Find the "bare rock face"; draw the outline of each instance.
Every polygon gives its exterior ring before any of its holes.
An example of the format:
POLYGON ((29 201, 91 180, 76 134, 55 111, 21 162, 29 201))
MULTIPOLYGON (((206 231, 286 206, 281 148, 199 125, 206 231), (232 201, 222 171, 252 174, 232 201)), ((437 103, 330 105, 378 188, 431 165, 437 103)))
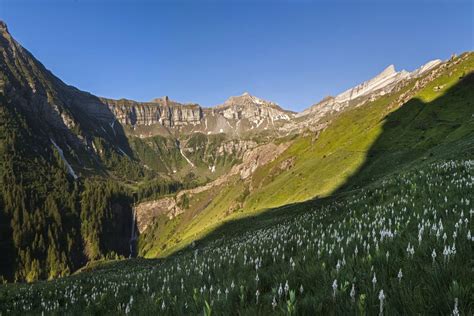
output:
POLYGON ((137 226, 140 233, 146 230, 148 226, 152 223, 153 219, 160 215, 165 215, 170 219, 175 217, 184 211, 178 206, 174 197, 167 197, 158 200, 147 202, 141 203, 134 207, 136 215, 137 222, 137 226))
POLYGON ((340 94, 335 98, 335 102, 340 103, 348 102, 364 96, 371 95, 371 97, 387 94, 393 90, 397 84, 403 80, 415 78, 420 76, 432 69, 441 63, 441 60, 437 59, 429 62, 412 72, 408 72, 404 70, 397 72, 395 69, 394 65, 390 65, 379 74, 370 80, 366 81, 355 87, 347 90, 340 94))
POLYGON ((281 162, 279 166, 280 170, 288 170, 294 167, 296 159, 294 156, 289 158, 288 158, 281 162))
POLYGON ((230 174, 239 174, 241 179, 244 180, 248 178, 256 171, 258 167, 265 165, 269 163, 275 159, 282 153, 287 149, 290 143, 284 143, 277 145, 273 143, 269 143, 258 147, 245 153, 243 159, 242 163, 233 167, 230 174))
POLYGON ((275 103, 258 98, 246 92, 239 96, 235 96, 231 97, 222 104, 215 108, 216 112, 220 114, 227 119, 238 120, 246 119, 251 123, 254 128, 258 127, 262 124, 274 125, 275 121, 288 121, 292 119, 295 113, 284 110, 275 103))
POLYGON ((404 70, 397 72, 393 64, 389 66, 373 78, 366 81, 341 93, 335 97, 327 97, 318 103, 305 110, 297 115, 298 118, 303 118, 298 124, 299 128, 305 127, 314 130, 320 130, 326 126, 320 122, 320 119, 332 113, 336 113, 344 110, 349 107, 356 107, 368 101, 373 101, 382 96, 400 90, 411 79, 420 77, 439 66, 443 62, 440 60, 433 60, 420 67, 412 72, 404 70))
POLYGON ((7 26, 5 22, 0 20, 0 32, 8 32, 8 30, 7 26))
MULTIPOLYGON (((257 131, 277 128, 288 122, 296 115, 292 112, 284 110, 275 103, 258 98, 247 93, 243 95, 229 98, 224 104, 211 108, 203 108, 197 104, 182 104, 171 100, 167 97, 157 98, 150 102, 138 102, 124 99, 116 100, 101 98, 101 102, 113 113, 119 123, 136 128, 158 124, 166 128, 183 133, 201 132, 207 134, 214 134, 223 133, 235 135, 239 135, 250 130, 257 131)), ((152 133, 145 135, 152 137, 152 133)))
POLYGON ((410 77, 413 78, 417 78, 431 70, 438 66, 442 63, 442 60, 438 59, 436 59, 431 61, 430 61, 420 67, 414 71, 410 73, 410 77))
POLYGON ((121 124, 134 126, 139 125, 147 125, 160 124, 167 127, 171 127, 188 125, 199 124, 203 118, 203 112, 201 107, 196 104, 188 104, 186 105, 171 101, 166 97, 162 99, 156 99, 151 102, 138 102, 124 99, 116 100, 101 98, 102 102, 107 105, 110 110, 121 124))
POLYGON ((407 71, 396 72, 394 65, 390 65, 379 74, 373 78, 369 80, 364 82, 353 88, 349 89, 338 95, 335 99, 336 102, 341 103, 348 102, 355 99, 374 92, 378 90, 382 90, 382 93, 386 93, 390 91, 392 86, 401 80, 406 78, 410 75, 407 71))
POLYGON ((349 106, 355 106, 366 101, 386 94, 392 91, 397 85, 401 81, 410 77, 410 73, 405 71, 396 72, 394 66, 390 65, 379 74, 373 78, 343 92, 335 97, 327 97, 303 112, 298 114, 299 118, 311 114, 320 117, 330 112, 338 112, 349 106))
POLYGON ((245 140, 244 141, 240 140, 235 140, 227 142, 221 144, 216 152, 220 155, 227 154, 235 154, 238 158, 242 157, 245 152, 257 146, 257 144, 255 141, 245 140))

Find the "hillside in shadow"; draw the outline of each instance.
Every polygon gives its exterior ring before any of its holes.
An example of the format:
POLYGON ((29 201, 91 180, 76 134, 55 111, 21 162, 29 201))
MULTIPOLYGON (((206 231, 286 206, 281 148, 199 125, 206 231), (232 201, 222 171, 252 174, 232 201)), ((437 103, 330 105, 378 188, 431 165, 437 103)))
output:
POLYGON ((413 168, 420 164, 441 159, 446 159, 474 157, 474 72, 460 78, 458 83, 450 88, 442 95, 426 103, 418 98, 413 98, 384 118, 382 123, 382 132, 376 139, 367 152, 365 160, 351 176, 329 196, 291 204, 267 210, 257 215, 228 221, 221 225, 196 243, 202 243, 219 237, 226 236, 249 230, 256 229, 278 222, 314 208, 330 200, 343 198, 352 191, 369 185, 381 178, 400 171, 405 168, 413 168))
POLYGON ((392 172, 396 172, 421 160, 430 160, 440 158, 457 158, 461 155, 473 157, 474 153, 473 141, 474 137, 474 72, 460 79, 457 84, 450 88, 441 96, 431 101, 426 103, 418 98, 413 98, 395 111, 387 115, 383 122, 381 135, 375 140, 367 154, 365 161, 347 181, 335 191, 335 194, 367 185, 383 176, 392 172))
MULTIPOLYGON (((124 191, 102 181, 89 180, 88 174, 107 176, 106 161, 91 153, 83 140, 97 139, 106 145, 109 153, 117 147, 131 153, 125 133, 119 124, 109 131, 99 128, 106 117, 112 123, 113 113, 98 98, 66 86, 53 77, 49 81, 44 78, 44 91, 37 86, 39 96, 35 94, 11 73, 6 73, 10 88, 0 92, 0 250, 6 259, 0 260, 0 280, 18 281, 42 279, 66 275, 84 265, 88 259, 84 250, 92 241, 99 252, 90 257, 112 254, 128 257, 132 251, 130 245, 132 231, 136 225, 132 215, 131 200, 124 191), (82 196, 85 186, 89 186, 90 190, 109 194, 104 198, 98 196, 93 204, 82 196), (74 118, 74 126, 67 126, 66 121, 61 119, 60 112, 51 110, 56 105, 65 117, 74 118), (48 89, 57 83, 53 102, 46 97, 48 89), (72 169, 79 175, 79 180, 72 176, 66 167, 66 162, 70 163, 72 169), (97 110, 91 114, 86 110, 92 103, 97 110), (84 235, 89 239, 84 243, 84 235), (84 206, 86 200, 90 205, 84 206), (95 116, 99 111, 101 116, 95 116)), ((126 156, 120 160, 132 164, 126 156)))

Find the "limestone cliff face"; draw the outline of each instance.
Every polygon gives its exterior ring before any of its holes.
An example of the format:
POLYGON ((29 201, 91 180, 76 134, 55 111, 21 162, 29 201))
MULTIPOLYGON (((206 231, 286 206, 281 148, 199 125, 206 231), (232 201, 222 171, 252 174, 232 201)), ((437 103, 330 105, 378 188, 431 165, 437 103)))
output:
POLYGON ((395 69, 394 65, 390 65, 379 74, 373 78, 362 83, 352 88, 347 90, 335 97, 335 102, 339 103, 343 103, 351 101, 361 97, 370 95, 373 99, 376 96, 387 94, 392 91, 401 81, 418 77, 440 64, 441 60, 438 59, 428 62, 412 72, 409 72, 404 70, 397 72, 395 69))
MULTIPOLYGON (((199 144, 193 143, 191 146, 188 141, 184 143, 182 149, 184 153, 191 155, 196 152, 203 152, 211 154, 211 153, 215 156, 233 155, 237 158, 242 158, 245 152, 258 146, 257 142, 250 140, 246 140, 230 139, 223 141, 216 146, 211 148, 210 144, 208 142, 199 144)), ((207 157, 201 157, 203 160, 207 157)))
POLYGON ((409 73, 405 71, 396 72, 394 65, 390 65, 379 74, 373 78, 362 83, 352 88, 347 90, 340 94, 334 100, 339 103, 344 103, 374 92, 378 90, 381 90, 385 92, 388 92, 393 84, 395 84, 401 80, 409 77, 409 73))
POLYGON ((116 100, 101 98, 102 102, 107 105, 111 112, 114 113, 115 117, 121 124, 134 126, 141 125, 147 125, 160 124, 166 127, 170 127, 199 124, 203 118, 203 112, 201 107, 196 104, 182 104, 169 100, 167 96, 161 99, 156 99, 151 102, 138 102, 124 99, 116 100))
POLYGON ((261 99, 257 97, 253 96, 246 92, 239 96, 235 96, 231 97, 222 104, 216 107, 215 110, 226 118, 237 120, 246 119, 255 124, 261 124, 263 121, 268 119, 272 122, 281 120, 286 121, 290 120, 294 116, 293 112, 284 110, 275 103, 261 99))
MULTIPOLYGON (((197 104, 182 104, 171 100, 167 97, 156 99, 150 102, 138 102, 124 99, 114 100, 100 97, 101 101, 122 125, 126 125, 143 130, 143 127, 150 127, 156 125, 162 126, 171 131, 177 131, 185 133, 201 132, 205 134, 214 134, 223 133, 235 135, 239 135, 250 130, 258 131, 260 130, 275 129, 291 120, 296 114, 292 112, 284 110, 275 103, 258 98, 247 93, 240 96, 231 97, 221 105, 211 108, 203 108, 197 104)), ((140 133, 141 137, 153 136, 153 130, 146 133, 140 133)))

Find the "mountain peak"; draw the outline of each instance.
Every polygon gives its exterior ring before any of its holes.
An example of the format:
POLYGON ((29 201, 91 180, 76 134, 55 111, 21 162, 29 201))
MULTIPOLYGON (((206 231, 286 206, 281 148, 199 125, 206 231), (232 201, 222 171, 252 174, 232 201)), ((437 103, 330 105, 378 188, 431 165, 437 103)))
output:
POLYGON ((8 32, 8 28, 6 23, 4 21, 0 20, 0 31, 4 32, 8 32))
POLYGON ((399 73, 395 70, 395 66, 392 64, 387 66, 384 70, 374 77, 360 84, 353 88, 347 90, 340 94, 335 98, 338 103, 347 102, 362 96, 367 95, 381 89, 383 89, 388 86, 389 87, 393 87, 394 84, 408 75, 408 73, 404 72, 399 73))
POLYGON ((264 105, 274 105, 274 103, 254 96, 247 92, 244 92, 243 94, 236 96, 232 96, 227 99, 224 103, 224 105, 255 105, 259 106, 264 105))
POLYGON ((383 73, 387 73, 391 74, 396 72, 395 66, 392 64, 388 66, 383 70, 382 74, 383 73))
POLYGON ((440 64, 442 63, 442 60, 438 59, 434 59, 436 60, 432 60, 421 66, 412 72, 411 75, 413 77, 418 77, 423 74, 439 65, 440 64))
POLYGON ((392 64, 388 66, 383 70, 383 71, 374 78, 372 79, 383 78, 384 78, 392 75, 396 73, 398 73, 397 72, 394 65, 392 64))

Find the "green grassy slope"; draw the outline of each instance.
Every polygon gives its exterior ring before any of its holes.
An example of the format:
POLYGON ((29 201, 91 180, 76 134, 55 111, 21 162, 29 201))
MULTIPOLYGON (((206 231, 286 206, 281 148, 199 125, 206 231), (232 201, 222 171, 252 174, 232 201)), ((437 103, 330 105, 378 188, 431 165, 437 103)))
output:
POLYGON ((149 314, 172 315, 195 314, 226 314, 230 311, 240 315, 256 315, 363 314, 376 315, 382 307, 383 315, 450 314, 456 309, 463 315, 470 315, 474 310, 471 259, 473 255, 472 241, 472 201, 469 197, 474 183, 474 140, 470 137, 446 146, 456 158, 433 157, 428 160, 420 160, 411 167, 382 178, 359 190, 343 192, 333 196, 282 207, 254 217, 227 223, 196 245, 168 258, 159 260, 136 259, 100 264, 74 276, 47 282, 39 282, 32 285, 12 284, 0 287, 0 311, 13 315, 38 313, 79 315, 88 314, 149 314), (384 297, 381 308, 380 294, 383 289, 384 297))
MULTIPOLYGON (((199 212, 195 210, 192 217, 181 216, 168 224, 161 222, 160 229, 172 232, 169 239, 160 238, 158 241, 145 235, 145 245, 141 254, 151 257, 167 255, 187 244, 193 240, 206 234, 224 221, 261 212, 266 209, 306 200, 319 196, 327 196, 336 191, 348 190, 360 187, 381 176, 408 166, 418 160, 435 155, 443 155, 447 149, 444 144, 452 144, 458 140, 472 136, 473 131, 474 95, 472 76, 466 75, 474 70, 474 54, 469 54, 461 59, 450 63, 438 78, 416 93, 415 97, 399 108, 392 107, 393 101, 417 83, 413 81, 398 93, 385 96, 357 108, 348 110, 335 117, 329 127, 320 134, 297 138, 286 152, 273 162, 258 169, 252 178, 251 183, 244 183, 238 180, 212 192, 212 199, 206 207, 200 206, 199 212), (237 201, 241 200, 246 188, 252 188, 237 210, 229 213, 229 206, 235 206, 237 201), (294 159, 294 166, 288 170, 280 170, 281 163, 289 159, 294 159)), ((195 199, 207 199, 201 195, 195 199)))
POLYGON ((135 158, 149 169, 158 172, 161 176, 184 182, 189 181, 190 176, 195 183, 202 184, 210 181, 229 171, 231 167, 240 161, 241 152, 234 148, 229 152, 219 152, 220 148, 234 141, 225 134, 207 135, 200 133, 194 133, 189 135, 181 135, 179 142, 184 154, 191 162, 193 166, 190 165, 180 152, 178 146, 178 140, 172 137, 156 136, 145 138, 141 138, 129 136, 129 141, 131 149, 135 158), (213 165, 215 167, 214 171, 210 170, 213 165))

